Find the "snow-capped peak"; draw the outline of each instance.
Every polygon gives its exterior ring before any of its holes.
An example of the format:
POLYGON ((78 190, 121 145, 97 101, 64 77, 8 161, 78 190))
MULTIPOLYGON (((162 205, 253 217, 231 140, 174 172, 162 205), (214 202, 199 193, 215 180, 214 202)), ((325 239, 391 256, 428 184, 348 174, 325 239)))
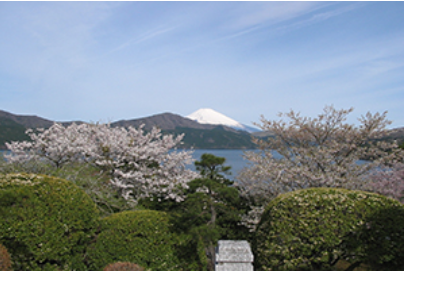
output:
POLYGON ((223 125, 228 126, 239 129, 245 129, 245 126, 238 122, 214 110, 207 108, 202 108, 191 114, 186 117, 188 118, 196 121, 199 123, 204 124, 223 125))

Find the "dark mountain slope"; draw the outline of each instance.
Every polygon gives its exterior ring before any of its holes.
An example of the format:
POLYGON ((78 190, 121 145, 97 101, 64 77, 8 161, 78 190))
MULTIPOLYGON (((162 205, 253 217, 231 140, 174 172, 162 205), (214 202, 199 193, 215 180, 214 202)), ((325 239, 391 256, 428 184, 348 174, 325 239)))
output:
POLYGON ((29 138, 27 134, 25 134, 26 129, 24 126, 17 123, 11 119, 5 118, 1 118, 0 116, 0 149, 6 149, 5 142, 18 141, 29 140, 29 138))
POLYGON ((163 133, 176 135, 184 133, 183 143, 180 148, 209 149, 253 149, 257 146, 252 142, 252 138, 250 134, 246 132, 235 132, 226 130, 224 126, 216 126, 212 129, 198 129, 182 127, 177 127, 173 130, 164 130, 163 133))
POLYGON ((8 119, 25 127, 26 129, 31 128, 46 128, 50 127, 53 123, 53 121, 42 118, 37 116, 29 115, 17 115, 13 114, 3 111, 0 110, 0 118, 3 119, 8 119))

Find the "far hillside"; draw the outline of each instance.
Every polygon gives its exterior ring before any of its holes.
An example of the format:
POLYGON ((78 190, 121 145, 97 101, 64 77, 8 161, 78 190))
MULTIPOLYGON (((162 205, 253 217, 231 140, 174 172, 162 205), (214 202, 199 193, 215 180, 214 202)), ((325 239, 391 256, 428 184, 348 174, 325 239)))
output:
POLYGON ((12 120, 7 118, 0 118, 0 149, 6 149, 5 143, 7 142, 29 140, 29 136, 25 134, 26 129, 27 130, 24 126, 19 124, 12 120))

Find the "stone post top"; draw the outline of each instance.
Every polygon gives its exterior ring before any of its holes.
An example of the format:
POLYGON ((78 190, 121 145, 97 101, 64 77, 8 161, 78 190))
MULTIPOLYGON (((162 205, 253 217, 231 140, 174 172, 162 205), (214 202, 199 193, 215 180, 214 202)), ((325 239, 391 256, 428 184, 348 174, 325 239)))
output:
POLYGON ((243 240, 219 240, 216 253, 216 262, 218 263, 222 262, 233 263, 249 263, 253 262, 253 255, 251 251, 250 245, 247 241, 243 240))

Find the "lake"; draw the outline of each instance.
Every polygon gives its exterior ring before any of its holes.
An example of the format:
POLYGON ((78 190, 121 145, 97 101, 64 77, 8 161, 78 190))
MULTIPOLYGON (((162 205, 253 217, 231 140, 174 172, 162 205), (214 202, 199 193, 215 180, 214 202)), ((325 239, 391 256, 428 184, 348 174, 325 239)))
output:
MULTIPOLYGON (((236 175, 245 167, 249 166, 250 162, 246 161, 243 157, 245 150, 223 149, 209 149, 211 150, 203 149, 197 149, 193 152, 192 156, 195 161, 200 161, 202 154, 208 153, 214 155, 218 157, 222 157, 226 158, 225 166, 232 166, 231 172, 232 174, 228 178, 233 180, 236 175)), ((187 168, 191 170, 195 170, 194 162, 192 165, 188 165, 187 168)))

